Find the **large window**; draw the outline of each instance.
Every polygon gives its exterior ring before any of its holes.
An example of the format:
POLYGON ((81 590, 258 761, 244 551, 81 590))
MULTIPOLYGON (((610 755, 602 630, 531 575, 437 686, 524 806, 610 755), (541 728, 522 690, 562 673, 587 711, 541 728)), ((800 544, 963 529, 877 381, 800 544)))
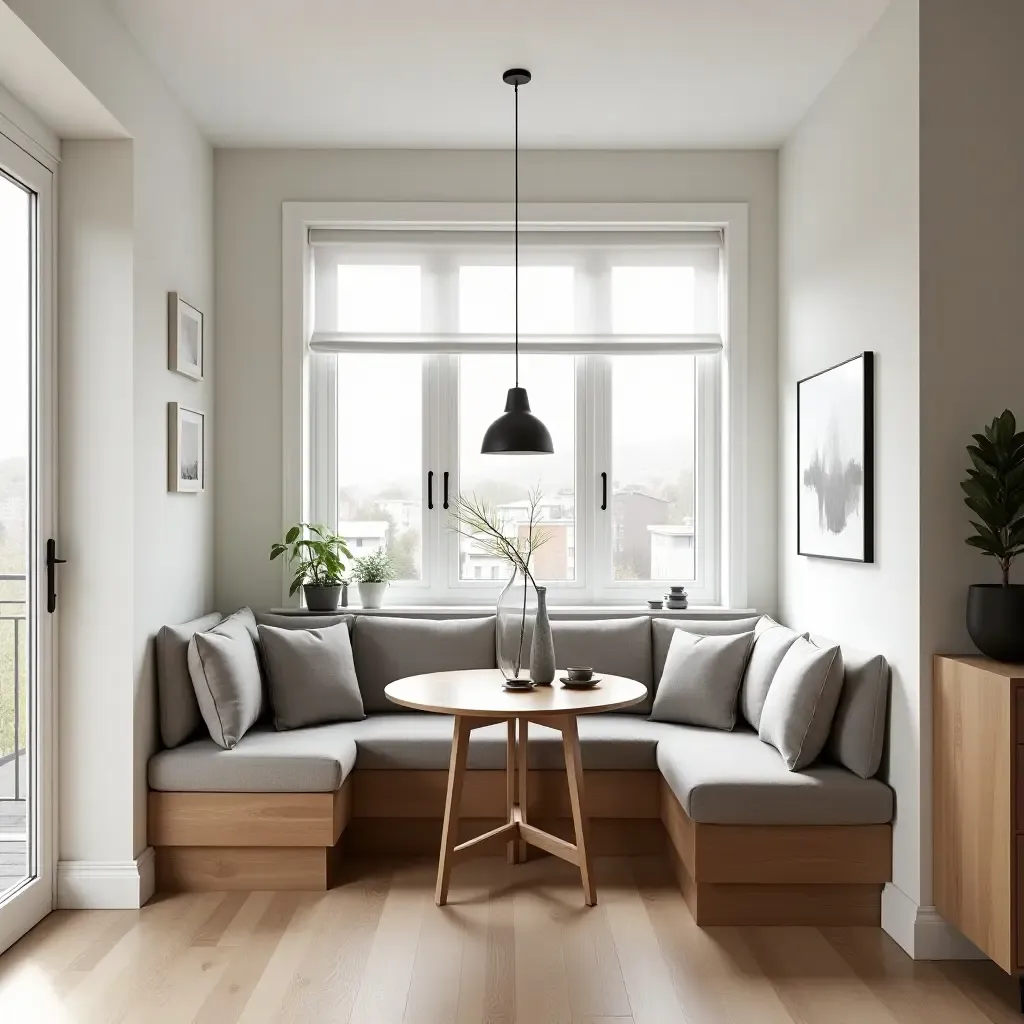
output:
POLYGON ((448 527, 456 494, 472 494, 492 507, 509 536, 521 535, 533 501, 547 538, 533 566, 557 603, 634 602, 663 593, 669 583, 685 584, 696 602, 720 600, 720 400, 722 248, 718 230, 640 234, 583 232, 525 233, 520 247, 520 381, 553 437, 555 455, 481 456, 482 435, 504 406, 506 391, 513 384, 514 278, 508 235, 485 232, 350 231, 321 229, 310 232, 314 263, 308 393, 310 515, 337 527, 355 554, 383 547, 395 558, 400 573, 397 600, 417 603, 490 601, 508 577, 508 566, 448 527))

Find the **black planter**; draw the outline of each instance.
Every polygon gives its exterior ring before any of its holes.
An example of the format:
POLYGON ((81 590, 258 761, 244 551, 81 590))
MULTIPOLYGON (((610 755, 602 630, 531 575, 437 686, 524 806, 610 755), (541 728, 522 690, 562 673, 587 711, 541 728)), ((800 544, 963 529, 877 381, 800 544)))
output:
POLYGON ((1024 585, 1013 585, 1006 587, 996 584, 972 585, 969 589, 967 608, 967 626, 970 637, 981 652, 991 658, 1003 662, 1024 664, 1024 585))
POLYGON ((337 609, 342 593, 343 585, 325 586, 316 586, 303 584, 303 590, 308 611, 323 612, 332 612, 337 609))

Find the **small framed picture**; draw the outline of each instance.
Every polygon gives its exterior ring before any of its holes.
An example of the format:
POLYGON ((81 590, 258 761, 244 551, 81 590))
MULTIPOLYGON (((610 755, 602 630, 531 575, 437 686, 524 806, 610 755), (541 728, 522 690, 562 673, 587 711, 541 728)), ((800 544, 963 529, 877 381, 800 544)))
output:
POLYGON ((797 383, 798 554, 832 559, 870 563, 874 561, 874 355, 870 350, 797 383))
POLYGON ((204 343, 203 313, 187 302, 176 292, 171 292, 168 297, 169 331, 169 369, 195 380, 203 380, 204 343))
POLYGON ((203 490, 205 482, 205 418, 202 413, 184 407, 171 401, 168 405, 168 489, 172 492, 197 493, 203 490))

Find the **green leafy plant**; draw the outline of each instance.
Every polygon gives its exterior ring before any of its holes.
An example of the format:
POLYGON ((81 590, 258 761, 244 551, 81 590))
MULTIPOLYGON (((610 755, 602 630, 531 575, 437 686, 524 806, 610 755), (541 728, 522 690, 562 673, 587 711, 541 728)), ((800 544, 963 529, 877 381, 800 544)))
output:
POLYGON ((358 583, 386 583, 394 580, 397 576, 396 568, 390 555, 381 547, 365 556, 356 558, 353 565, 352 576, 353 580, 358 583))
POLYGON ((973 434, 975 444, 966 447, 973 465, 961 486, 966 495, 965 502, 979 521, 971 520, 976 533, 966 539, 966 543, 999 561, 1003 586, 1009 586, 1009 572, 1014 559, 1024 552, 1024 432, 1017 432, 1014 415, 1008 409, 984 429, 984 434, 973 434))
POLYGON ((540 490, 531 490, 529 494, 528 518, 525 523, 510 523, 502 518, 495 506, 473 494, 456 496, 454 509, 449 517, 449 529, 471 540, 489 554, 503 559, 520 570, 536 589, 537 584, 530 569, 533 554, 551 538, 550 532, 538 526, 540 520, 539 509, 542 496, 540 490))
POLYGON ((271 562, 284 555, 293 571, 293 579, 288 592, 293 596, 302 585, 321 587, 336 586, 344 583, 346 566, 341 557, 353 558, 344 538, 322 525, 299 523, 288 530, 283 543, 279 542, 272 545, 270 553, 271 562))

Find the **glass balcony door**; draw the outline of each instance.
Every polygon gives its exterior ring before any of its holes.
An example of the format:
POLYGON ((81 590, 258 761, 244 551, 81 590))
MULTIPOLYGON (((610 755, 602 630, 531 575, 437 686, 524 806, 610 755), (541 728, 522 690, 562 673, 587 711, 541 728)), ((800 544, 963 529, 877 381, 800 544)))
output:
POLYGON ((53 907, 52 699, 53 685, 53 615, 49 612, 46 559, 47 541, 52 535, 55 464, 53 424, 52 249, 51 172, 0 133, 0 952, 21 936, 53 907))

